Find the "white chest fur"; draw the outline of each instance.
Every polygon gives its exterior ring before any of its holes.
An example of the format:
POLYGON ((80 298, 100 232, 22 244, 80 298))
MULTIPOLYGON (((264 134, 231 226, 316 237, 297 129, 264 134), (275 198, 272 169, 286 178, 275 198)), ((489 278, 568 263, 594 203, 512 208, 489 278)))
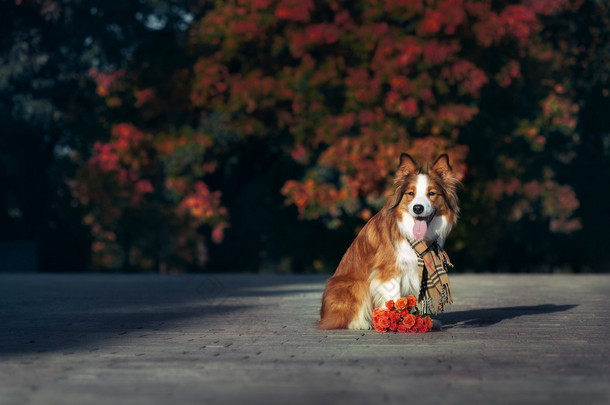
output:
POLYGON ((401 270, 400 285, 400 294, 405 297, 411 294, 417 296, 419 295, 420 285, 417 262, 417 255, 405 238, 396 245, 397 260, 396 261, 397 267, 401 270))

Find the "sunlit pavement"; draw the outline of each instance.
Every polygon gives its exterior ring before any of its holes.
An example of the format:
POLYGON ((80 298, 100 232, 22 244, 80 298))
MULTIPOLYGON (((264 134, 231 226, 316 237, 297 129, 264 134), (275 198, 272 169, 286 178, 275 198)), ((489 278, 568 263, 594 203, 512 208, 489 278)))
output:
POLYGON ((0 404, 316 404, 332 403, 511 404, 610 404, 610 312, 609 307, 610 275, 451 275, 454 303, 448 312, 437 317, 444 325, 443 330, 425 334, 383 334, 372 331, 318 331, 315 327, 325 276, 213 275, 160 276, 156 275, 28 275, 0 274, 0 404))

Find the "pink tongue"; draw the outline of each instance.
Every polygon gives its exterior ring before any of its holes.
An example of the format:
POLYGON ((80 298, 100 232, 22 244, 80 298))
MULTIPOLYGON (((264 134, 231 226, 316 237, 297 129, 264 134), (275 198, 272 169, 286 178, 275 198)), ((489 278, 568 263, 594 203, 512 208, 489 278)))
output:
POLYGON ((427 222, 424 220, 415 219, 415 224, 413 228, 413 233, 416 239, 420 239, 424 237, 427 231, 427 222))

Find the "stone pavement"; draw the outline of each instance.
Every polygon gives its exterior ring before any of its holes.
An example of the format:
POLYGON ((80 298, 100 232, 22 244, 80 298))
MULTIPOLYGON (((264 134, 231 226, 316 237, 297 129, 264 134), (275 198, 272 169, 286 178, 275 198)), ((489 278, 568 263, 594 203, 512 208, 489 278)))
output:
POLYGON ((455 404, 610 404, 610 311, 607 301, 610 290, 610 275, 451 275, 454 303, 449 312, 437 316, 444 324, 443 330, 426 334, 382 334, 371 331, 318 331, 315 326, 325 276, 206 275, 89 275, 0 274, 0 404, 352 404, 388 403, 455 404))

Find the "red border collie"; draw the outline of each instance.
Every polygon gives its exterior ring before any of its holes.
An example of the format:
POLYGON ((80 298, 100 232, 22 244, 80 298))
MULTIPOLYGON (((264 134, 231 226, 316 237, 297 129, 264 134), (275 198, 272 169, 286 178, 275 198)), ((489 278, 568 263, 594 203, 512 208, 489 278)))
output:
POLYGON ((382 308, 386 301, 411 294, 418 297, 420 292, 420 282, 418 268, 418 258, 409 241, 421 239, 431 243, 435 241, 442 247, 452 227, 457 220, 459 210, 456 189, 459 181, 454 177, 447 154, 443 154, 424 170, 412 157, 403 153, 394 181, 394 192, 380 211, 368 221, 346 252, 332 277, 327 282, 322 301, 319 329, 371 329, 373 325, 372 316, 373 308, 382 308))

